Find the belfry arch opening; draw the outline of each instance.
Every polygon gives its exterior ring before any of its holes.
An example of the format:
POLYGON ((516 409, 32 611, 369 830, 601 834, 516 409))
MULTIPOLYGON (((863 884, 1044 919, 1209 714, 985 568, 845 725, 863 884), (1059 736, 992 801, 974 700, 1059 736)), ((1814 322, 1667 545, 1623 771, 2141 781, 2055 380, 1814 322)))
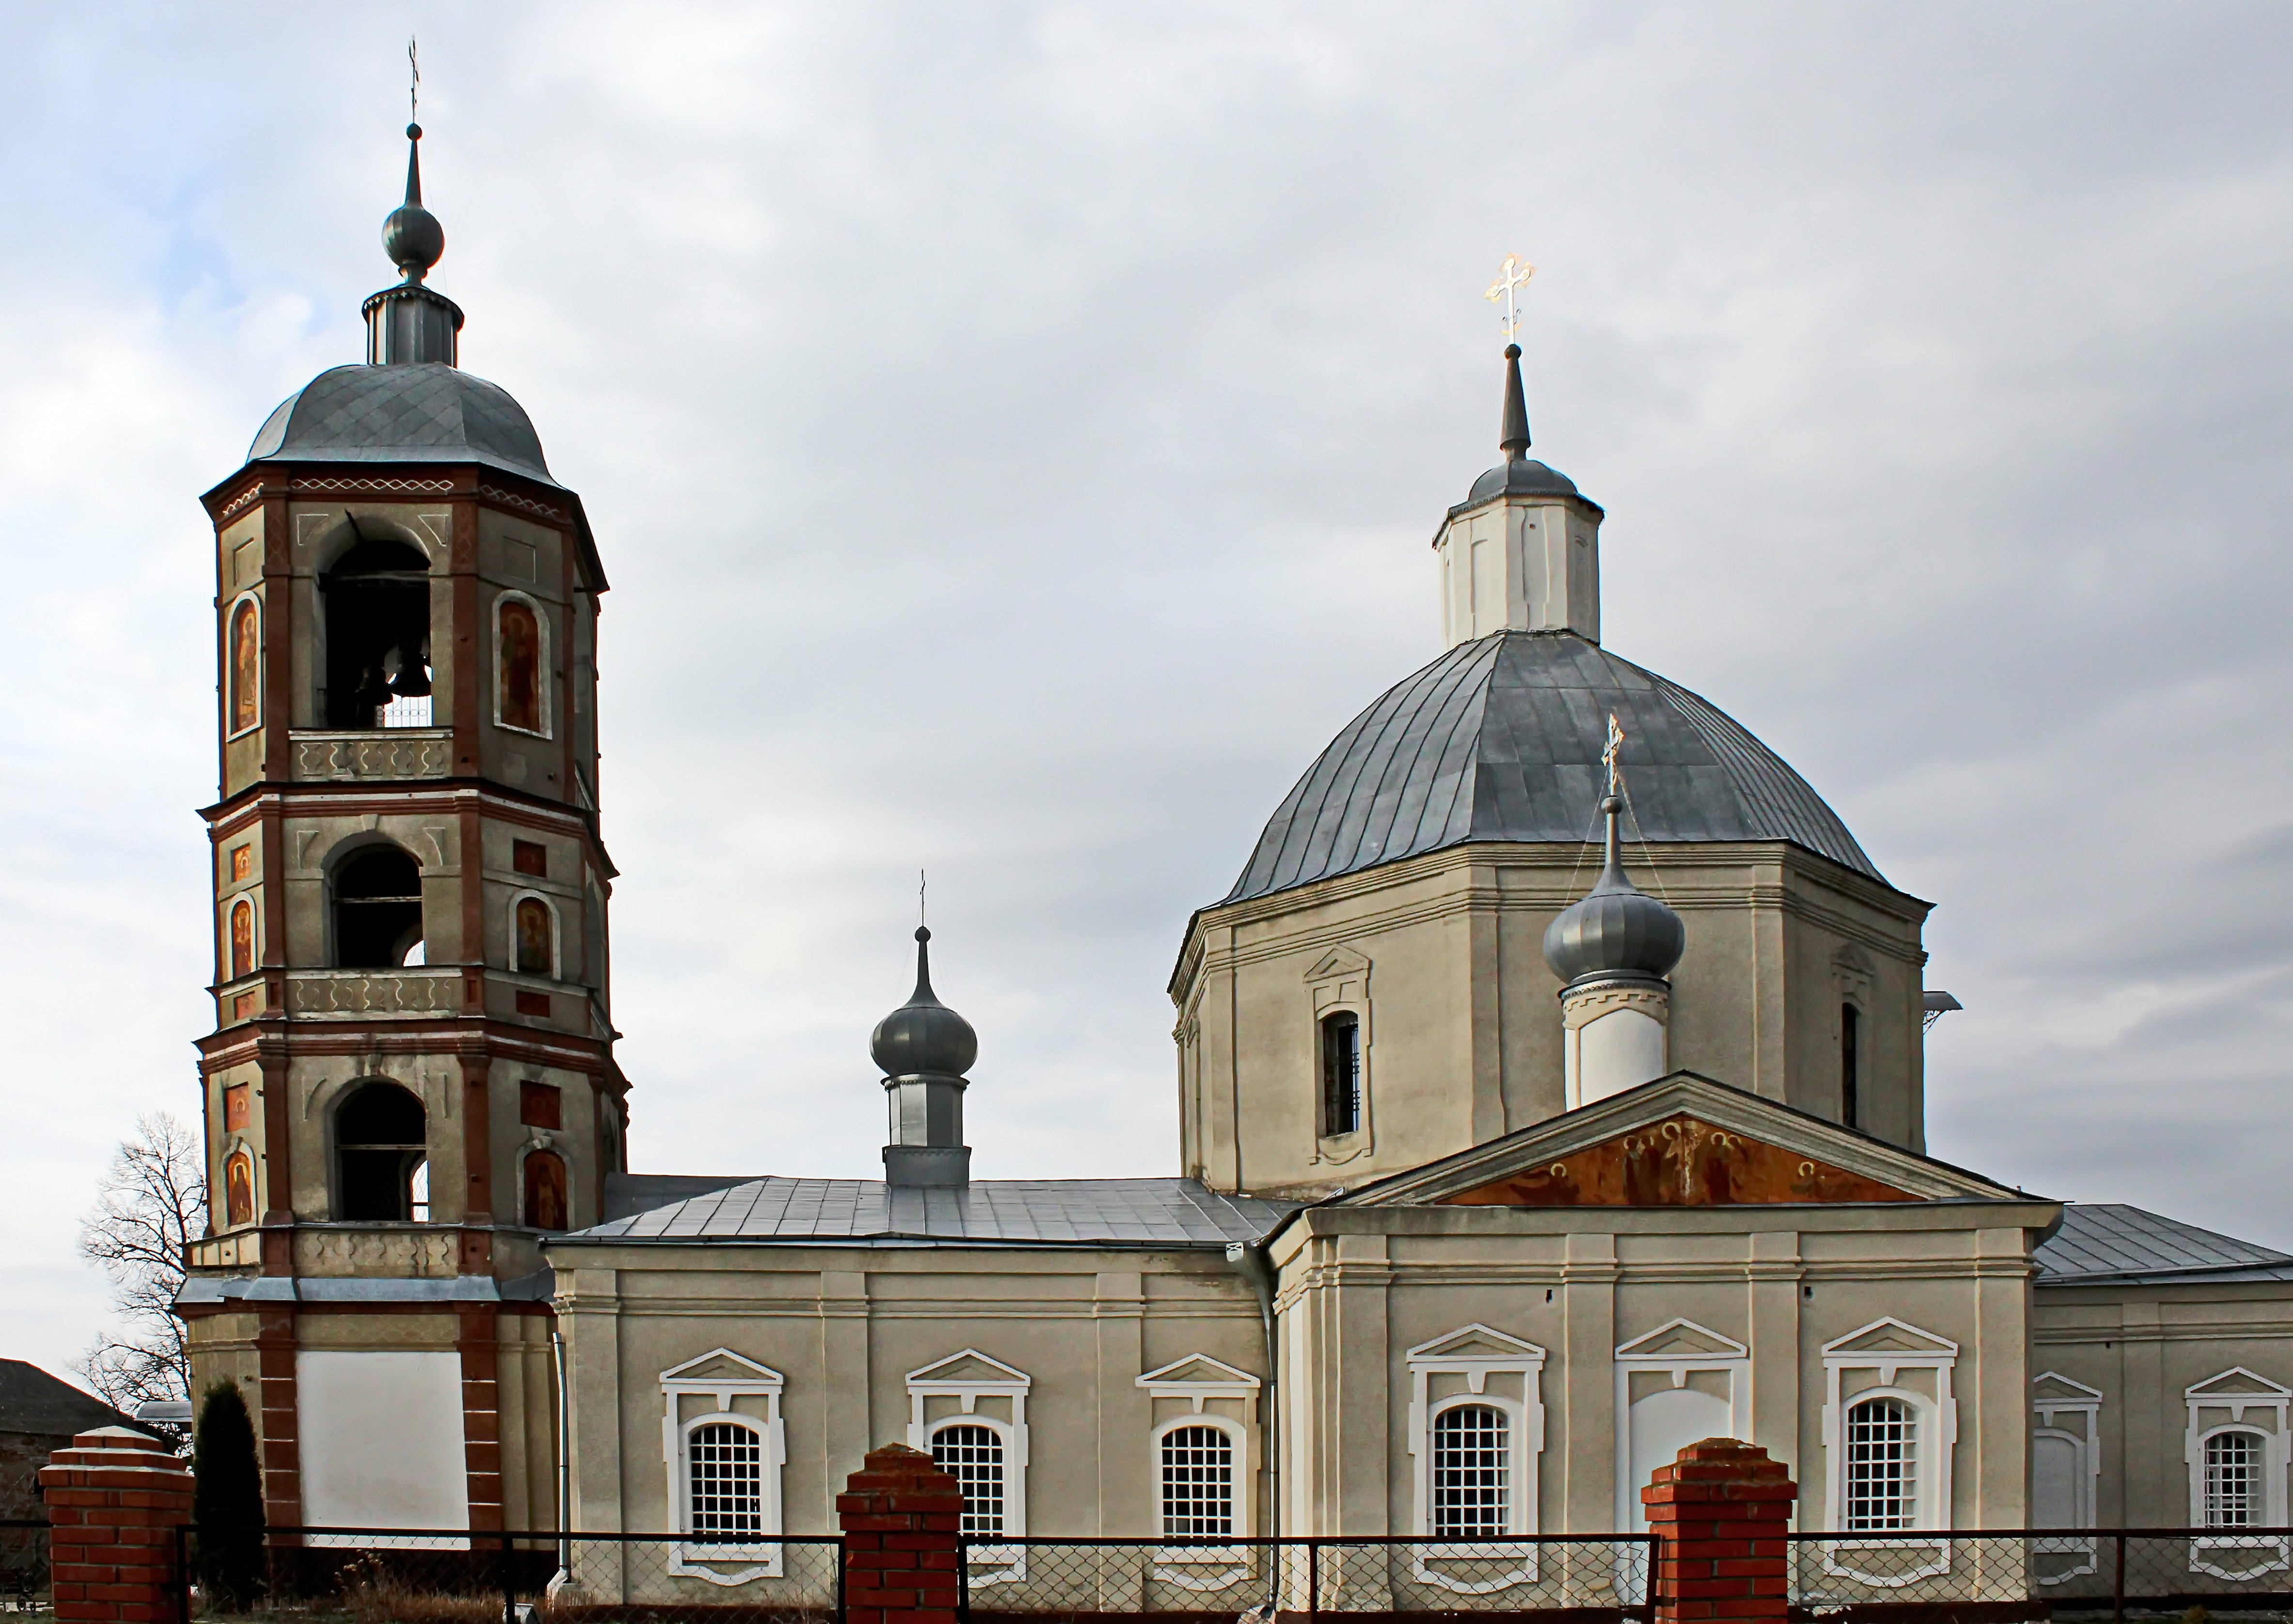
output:
POLYGON ((424 963, 420 870, 412 856, 396 845, 374 845, 359 850, 343 860, 335 870, 331 885, 336 967, 355 969, 393 968, 424 963))
POLYGON ((336 1216, 344 1221, 427 1222, 429 1215, 425 1111, 417 1096, 393 1081, 375 1080, 358 1085, 337 1107, 335 1121, 337 1166, 336 1216))
POLYGON ((326 654, 322 710, 327 726, 336 730, 431 724, 430 578, 428 560, 418 549, 401 540, 363 535, 319 578, 324 609, 326 654))

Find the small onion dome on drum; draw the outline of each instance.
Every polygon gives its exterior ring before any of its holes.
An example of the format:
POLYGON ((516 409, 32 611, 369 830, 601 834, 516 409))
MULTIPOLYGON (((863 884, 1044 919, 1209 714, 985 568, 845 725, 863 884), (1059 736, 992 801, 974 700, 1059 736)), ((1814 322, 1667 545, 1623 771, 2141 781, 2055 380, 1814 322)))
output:
POLYGON ((928 929, 920 926, 914 933, 918 947, 918 975, 915 990, 909 1002, 883 1019, 874 1030, 870 1048, 876 1064, 887 1078, 936 1074, 960 1077, 976 1061, 977 1045, 975 1030, 962 1016, 938 1002, 928 980, 928 929))
POLYGON ((1607 820, 1606 860, 1602 875, 1589 893, 1557 916, 1545 932, 1543 952, 1554 973, 1568 986, 1616 976, 1663 980, 1684 953, 1684 927, 1678 915, 1664 902, 1640 891, 1623 872, 1618 849, 1617 818, 1623 803, 1612 794, 1601 803, 1607 820))
POLYGON ((418 164, 418 142, 422 135, 419 124, 409 124, 406 132, 410 143, 407 191, 404 203, 386 216, 381 240, 391 263, 401 271, 409 282, 419 282, 442 255, 445 241, 442 222, 422 205, 418 164))

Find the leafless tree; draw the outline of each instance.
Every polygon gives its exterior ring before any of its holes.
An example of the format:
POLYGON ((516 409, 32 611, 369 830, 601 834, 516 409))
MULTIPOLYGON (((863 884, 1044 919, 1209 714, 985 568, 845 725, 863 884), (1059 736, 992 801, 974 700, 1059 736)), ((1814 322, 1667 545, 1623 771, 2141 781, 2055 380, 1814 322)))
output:
POLYGON ((82 1221, 78 1250, 110 1277, 117 1321, 94 1341, 77 1366, 78 1371, 108 1402, 130 1414, 145 1400, 190 1399, 190 1368, 185 1326, 169 1309, 184 1276, 184 1248, 205 1232, 207 1193, 202 1146, 196 1132, 167 1112, 153 1112, 138 1118, 134 1134, 119 1146, 100 1186, 97 1205, 82 1221))

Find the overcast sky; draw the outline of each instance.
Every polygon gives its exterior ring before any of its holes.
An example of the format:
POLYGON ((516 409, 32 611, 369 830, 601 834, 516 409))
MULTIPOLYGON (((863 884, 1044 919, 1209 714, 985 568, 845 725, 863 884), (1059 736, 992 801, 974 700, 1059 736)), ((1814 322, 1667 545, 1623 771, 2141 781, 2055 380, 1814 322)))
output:
POLYGON ((1537 262, 1523 334, 1537 450, 1603 505, 1607 645, 1708 696, 1768 740, 1834 804, 1894 885, 1933 901, 1929 980, 1965 1000, 1929 1046, 1932 1149, 2052 1196, 2132 1202, 2293 1248, 2286 1081, 2293 1026, 2292 538, 2293 12, 2280 4, 648 4, 6 6, 11 246, 0 259, 0 536, 12 590, 0 737, 10 1063, 4 1353, 63 1368, 101 1322, 104 1297, 71 1244, 102 1160, 141 1111, 199 1111, 192 1040, 212 1025, 202 804, 215 797, 211 540, 196 495, 234 471, 267 410, 320 369, 361 356, 359 299, 392 279, 377 233, 402 182, 405 36, 422 35, 425 192, 449 238, 434 281, 468 311, 463 360, 527 406, 558 478, 582 492, 613 585, 603 624, 605 835, 616 860, 614 994, 642 1170, 869 1176, 883 1129, 866 1033, 907 992, 916 869, 929 867, 939 989, 981 1031, 968 1127, 982 1176, 1147 1175, 1176 1170, 1169 972, 1189 911, 1225 893, 1267 816, 1332 734, 1439 647, 1430 533, 1495 451, 1500 333, 1480 292, 1508 249, 1537 262))

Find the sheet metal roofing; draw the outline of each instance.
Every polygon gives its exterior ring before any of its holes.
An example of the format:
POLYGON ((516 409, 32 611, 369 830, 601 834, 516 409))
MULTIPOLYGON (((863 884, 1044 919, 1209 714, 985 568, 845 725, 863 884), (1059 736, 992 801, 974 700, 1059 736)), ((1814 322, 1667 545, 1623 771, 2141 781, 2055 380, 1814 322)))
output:
POLYGON ((27 1361, 0 1358, 0 1434, 22 1434, 50 1437, 66 1436, 106 1426, 134 1426, 134 1420, 109 1405, 27 1361))
POLYGON ((1569 632, 1501 632, 1454 648, 1385 693, 1337 737, 1276 810, 1225 903, 1244 901, 1466 842, 1582 842, 1592 836, 1605 780, 1601 755, 1612 712, 1626 732, 1623 758, 1632 812, 1625 835, 1651 842, 1787 841, 1885 883, 1839 818, 1803 780, 1746 730, 1698 696, 1569 632))
POLYGON ((874 1181, 765 1177, 695 1194, 575 1233, 552 1244, 693 1241, 773 1243, 813 1242, 908 1244, 936 1242, 1207 1247, 1257 1239, 1294 1208, 1292 1204, 1215 1193, 1195 1180, 1173 1178, 976 1182, 956 1189, 891 1186, 874 1181))
POLYGON ((531 419, 505 389, 444 363, 384 365, 350 364, 325 371, 273 410, 249 447, 247 462, 477 462, 553 484, 531 419))
POLYGON ((2101 1283, 2139 1283, 2203 1277, 2293 1281, 2293 1256, 2202 1229, 2125 1204, 2081 1204, 2066 1205, 2061 1228, 2033 1254, 2042 1271, 2035 1283, 2040 1287, 2101 1283))

